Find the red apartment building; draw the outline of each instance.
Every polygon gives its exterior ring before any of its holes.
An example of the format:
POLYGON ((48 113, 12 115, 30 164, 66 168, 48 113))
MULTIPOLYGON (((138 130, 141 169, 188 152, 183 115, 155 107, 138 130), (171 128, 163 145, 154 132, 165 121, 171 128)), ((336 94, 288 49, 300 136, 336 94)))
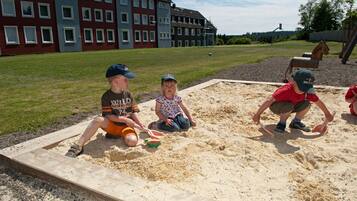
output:
POLYGON ((115 49, 119 48, 118 42, 116 8, 116 0, 79 0, 78 3, 80 21, 80 25, 82 42, 82 50, 94 50, 115 49))
POLYGON ((0 55, 9 55, 33 53, 37 53, 54 52, 58 51, 57 25, 54 0, 28 0, 24 1, 14 0, 0 0, 1 13, 0 18, 0 55))
POLYGON ((133 36, 134 48, 153 48, 157 47, 157 36, 156 29, 157 31, 156 25, 157 27, 156 18, 156 6, 157 0, 133 0, 132 7, 133 36))

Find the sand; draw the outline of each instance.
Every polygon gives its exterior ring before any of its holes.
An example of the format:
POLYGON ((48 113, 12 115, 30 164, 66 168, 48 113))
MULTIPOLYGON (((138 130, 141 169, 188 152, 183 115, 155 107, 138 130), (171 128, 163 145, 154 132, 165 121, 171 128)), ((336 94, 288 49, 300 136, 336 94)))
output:
MULTIPOLYGON (((323 200, 329 201, 336 200, 357 200, 357 120, 348 114, 348 104, 344 102, 344 95, 345 91, 328 89, 317 90, 318 94, 330 109, 337 112, 335 119, 330 126, 328 134, 319 136, 288 129, 286 134, 272 137, 266 134, 256 125, 251 122, 251 114, 256 111, 259 104, 275 90, 276 86, 260 85, 251 85, 223 82, 183 96, 183 99, 199 125, 185 132, 169 134, 162 139, 162 145, 157 149, 148 148, 143 145, 132 148, 125 147, 120 139, 105 139, 102 131, 87 144, 83 155, 79 156, 77 160, 86 160, 102 166, 112 168, 133 176, 156 182, 166 182, 180 189, 192 192, 204 197, 215 200, 323 200)), ((311 127, 323 121, 323 116, 316 106, 313 106, 304 122, 311 127)), ((141 108, 140 117, 147 124, 156 119, 154 112, 154 104, 141 108)), ((269 127, 273 127, 279 118, 267 110, 262 117, 262 122, 269 127)), ((76 138, 72 138, 61 143, 51 150, 62 154, 66 152, 69 146, 76 138)), ((145 138, 145 134, 141 134, 141 138, 145 138)))

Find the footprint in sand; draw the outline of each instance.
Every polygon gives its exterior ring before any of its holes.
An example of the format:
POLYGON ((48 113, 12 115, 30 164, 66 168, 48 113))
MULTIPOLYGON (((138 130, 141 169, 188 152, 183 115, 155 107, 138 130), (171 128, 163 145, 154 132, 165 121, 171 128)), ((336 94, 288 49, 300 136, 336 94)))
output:
POLYGON ((136 150, 123 150, 116 148, 114 148, 105 152, 105 156, 111 161, 118 161, 133 160, 142 157, 146 156, 147 154, 143 152, 136 150))

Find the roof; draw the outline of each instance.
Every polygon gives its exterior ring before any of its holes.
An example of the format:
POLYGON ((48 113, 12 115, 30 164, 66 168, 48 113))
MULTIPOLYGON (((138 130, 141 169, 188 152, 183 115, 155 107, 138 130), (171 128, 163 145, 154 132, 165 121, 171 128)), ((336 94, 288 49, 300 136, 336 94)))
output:
POLYGON ((199 11, 187 9, 185 8, 178 7, 174 8, 171 8, 171 14, 175 16, 182 16, 186 17, 199 18, 204 19, 204 17, 199 11))
POLYGON ((170 0, 157 0, 163 2, 169 3, 173 2, 170 0))
POLYGON ((205 28, 209 29, 213 29, 217 30, 217 29, 213 24, 211 21, 207 20, 206 20, 205 24, 205 28))

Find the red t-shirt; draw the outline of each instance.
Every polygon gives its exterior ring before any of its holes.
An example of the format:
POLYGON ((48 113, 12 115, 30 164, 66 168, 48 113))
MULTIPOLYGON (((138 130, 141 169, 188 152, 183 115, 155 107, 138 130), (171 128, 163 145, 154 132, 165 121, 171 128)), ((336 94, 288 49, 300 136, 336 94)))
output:
MULTIPOLYGON (((355 96, 356 93, 357 95, 357 84, 351 86, 350 87, 347 92, 345 96, 345 99, 347 99, 351 98, 355 96)), ((353 103, 356 101, 352 102, 349 106, 351 109, 351 113, 353 110, 353 103)))
POLYGON ((273 94, 273 98, 278 102, 290 102, 294 105, 305 100, 307 100, 312 102, 316 102, 320 99, 319 98, 316 94, 312 93, 307 93, 299 94, 295 92, 293 85, 293 83, 289 83, 277 89, 273 94))
POLYGON ((345 99, 348 99, 354 97, 354 93, 357 94, 357 84, 355 85, 350 86, 350 87, 347 92, 345 96, 345 99))

